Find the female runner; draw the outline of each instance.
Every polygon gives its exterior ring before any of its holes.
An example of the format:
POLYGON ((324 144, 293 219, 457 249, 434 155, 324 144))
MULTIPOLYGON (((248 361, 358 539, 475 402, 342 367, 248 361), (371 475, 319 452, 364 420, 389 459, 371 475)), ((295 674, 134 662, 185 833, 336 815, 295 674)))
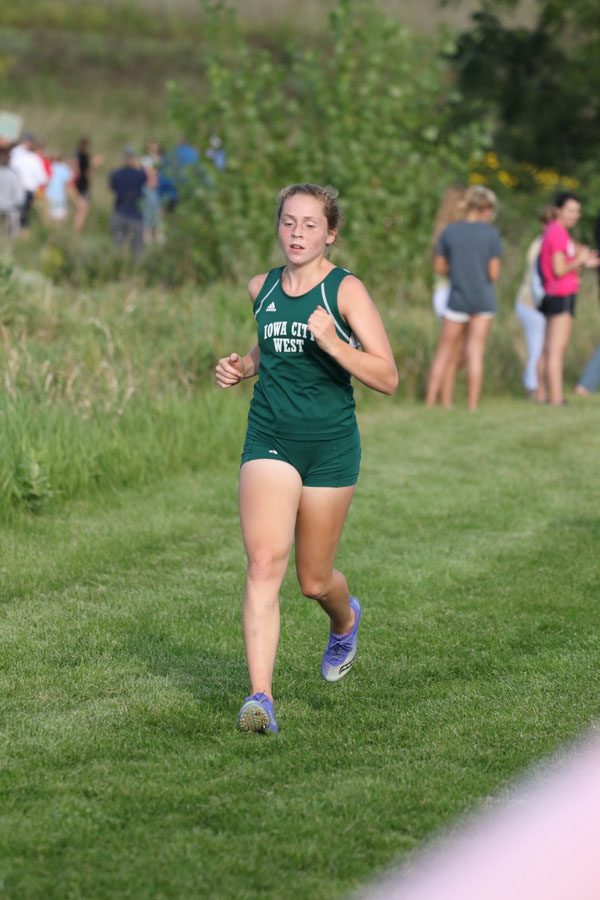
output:
POLYGON ((295 183, 280 192, 276 217, 279 241, 286 265, 250 279, 249 291, 258 328, 258 343, 244 356, 233 353, 217 362, 216 381, 224 389, 258 374, 250 409, 240 475, 239 500, 242 531, 248 562, 243 607, 243 628, 251 691, 240 711, 237 724, 244 731, 278 733, 273 703, 272 680, 280 629, 279 592, 295 542, 297 576, 302 594, 317 601, 330 619, 330 633, 320 669, 326 681, 337 681, 347 673, 354 661, 361 610, 358 600, 350 596, 346 578, 333 567, 339 541, 358 478, 360 459, 360 440, 355 417, 351 375, 381 393, 393 394, 399 380, 390 344, 375 305, 360 280, 327 260, 326 253, 336 239, 341 219, 335 188, 295 183))

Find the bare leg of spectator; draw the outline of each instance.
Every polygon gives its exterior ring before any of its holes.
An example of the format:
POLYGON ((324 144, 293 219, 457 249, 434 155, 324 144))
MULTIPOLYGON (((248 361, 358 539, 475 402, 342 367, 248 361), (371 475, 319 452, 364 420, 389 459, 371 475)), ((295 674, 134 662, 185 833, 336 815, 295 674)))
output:
POLYGON ((76 199, 75 220, 75 229, 77 233, 81 233, 83 230, 88 216, 90 204, 87 198, 79 194, 78 194, 76 199))
POLYGON ((465 343, 466 334, 463 333, 460 340, 457 345, 456 353, 453 359, 449 362, 442 386, 441 391, 441 405, 447 409, 452 409, 454 402, 454 392, 457 372, 460 366, 464 363, 465 343))
POLYGON ((545 351, 545 363, 548 400, 551 404, 558 405, 563 404, 563 362, 571 333, 573 319, 569 313, 561 313, 548 319, 546 334, 545 351))
POLYGON ((490 329, 493 321, 492 317, 479 315, 471 318, 468 328, 466 346, 467 381, 468 385, 468 408, 472 411, 477 410, 483 381, 483 363, 486 344, 490 329))
POLYGON ((426 399, 426 406, 433 407, 441 398, 445 406, 451 405, 446 396, 446 403, 442 398, 442 389, 449 367, 454 364, 454 370, 457 370, 454 362, 462 346, 463 335, 466 329, 466 324, 452 321, 444 318, 442 325, 442 330, 438 346, 430 371, 426 399))

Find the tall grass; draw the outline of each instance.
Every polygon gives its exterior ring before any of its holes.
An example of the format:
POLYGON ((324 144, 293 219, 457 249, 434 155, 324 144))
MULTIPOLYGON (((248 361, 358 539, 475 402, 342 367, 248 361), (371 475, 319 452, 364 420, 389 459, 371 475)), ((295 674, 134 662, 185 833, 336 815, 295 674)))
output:
MULTIPOLYGON (((137 278, 84 290, 52 283, 38 274, 25 273, 5 262, 0 271, 0 516, 10 516, 18 507, 37 511, 68 498, 145 482, 180 469, 209 468, 238 454, 251 384, 225 393, 214 388, 212 372, 216 358, 234 349, 244 352, 255 342, 254 322, 244 285, 221 281, 201 290, 189 285, 174 290, 147 286, 137 278)), ((431 311, 427 281, 376 283, 367 273, 361 274, 383 313, 401 375, 398 399, 421 399, 439 327, 431 311)), ((507 262, 506 279, 500 289, 500 313, 492 331, 487 359, 486 392, 519 392, 523 349, 518 324, 511 311, 522 255, 514 250, 507 262)), ((567 380, 573 383, 598 336, 597 310, 590 281, 582 299, 567 363, 567 380)), ((376 401, 371 392, 357 387, 360 406, 376 401)))
POLYGON ((97 492, 149 483, 179 470, 209 469, 239 454, 239 436, 242 430, 245 408, 242 402, 225 402, 224 396, 215 391, 202 393, 192 400, 171 393, 160 396, 141 395, 122 416, 102 415, 83 420, 66 402, 40 408, 29 396, 14 402, 4 399, 0 403, 0 507, 3 519, 9 517, 15 506, 38 512, 52 502, 97 492))
POLYGON ((4 516, 17 504, 37 511, 52 501, 92 491, 142 482, 178 468, 210 465, 216 450, 230 456, 244 415, 244 400, 229 402, 218 391, 210 389, 212 365, 222 345, 248 345, 253 338, 248 306, 241 291, 224 284, 198 295, 191 287, 172 295, 161 289, 149 290, 133 281, 85 293, 54 286, 41 277, 26 277, 6 266, 2 272, 0 366, 4 392, 0 403, 0 496, 4 516))

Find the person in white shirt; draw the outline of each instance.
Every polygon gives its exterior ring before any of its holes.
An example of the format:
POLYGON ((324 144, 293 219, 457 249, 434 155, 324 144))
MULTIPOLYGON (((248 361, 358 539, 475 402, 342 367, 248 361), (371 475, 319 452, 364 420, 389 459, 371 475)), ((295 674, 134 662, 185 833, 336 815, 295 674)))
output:
POLYGON ((42 159, 34 149, 35 139, 33 135, 27 133, 22 136, 21 143, 13 148, 10 158, 10 167, 18 176, 25 193, 24 201, 21 207, 20 220, 21 229, 26 230, 29 226, 35 197, 40 188, 47 183, 48 177, 42 159))
POLYGON ((24 191, 17 175, 9 166, 9 158, 10 154, 8 148, 0 148, 0 242, 4 237, 9 238, 18 233, 20 212, 24 199, 24 191))

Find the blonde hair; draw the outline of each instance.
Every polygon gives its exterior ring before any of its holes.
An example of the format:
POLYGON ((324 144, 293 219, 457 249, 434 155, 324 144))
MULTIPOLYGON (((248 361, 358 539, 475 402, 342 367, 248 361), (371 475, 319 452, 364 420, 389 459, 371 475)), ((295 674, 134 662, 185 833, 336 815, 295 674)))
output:
POLYGON ((312 197, 320 201, 323 207, 329 231, 339 229, 342 219, 341 210, 337 201, 338 192, 332 185, 322 186, 310 183, 298 183, 287 186, 279 192, 275 220, 276 228, 279 224, 284 204, 288 198, 298 195, 304 195, 312 197))
POLYGON ((465 211, 472 211, 481 212, 487 209, 491 209, 495 212, 498 204, 496 194, 491 190, 481 185, 473 185, 467 189, 464 198, 465 211))
POLYGON ((465 186, 457 183, 449 186, 444 192, 435 219, 432 237, 432 246, 435 247, 439 237, 444 229, 450 224, 459 220, 464 216, 464 202, 465 194, 467 190, 465 186))

